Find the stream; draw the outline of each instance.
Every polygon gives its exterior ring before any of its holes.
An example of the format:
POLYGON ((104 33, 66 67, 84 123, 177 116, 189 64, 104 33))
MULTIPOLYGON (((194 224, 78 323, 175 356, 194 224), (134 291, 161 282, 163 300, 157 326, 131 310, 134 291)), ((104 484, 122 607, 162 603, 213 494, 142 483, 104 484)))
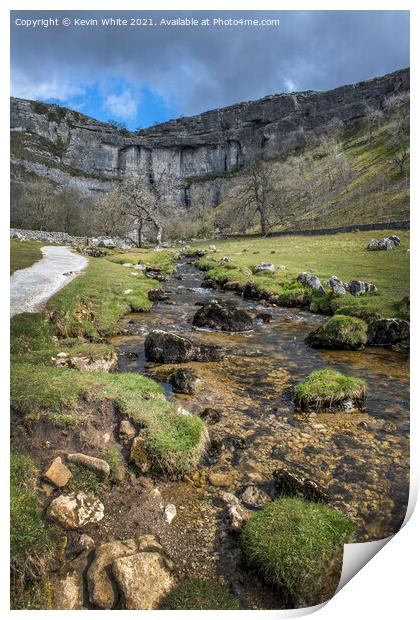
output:
POLYGON ((177 264, 177 271, 163 284, 170 301, 157 303, 149 313, 131 314, 122 321, 131 334, 110 339, 119 351, 119 370, 145 373, 163 383, 167 397, 197 415, 208 407, 221 411, 221 421, 208 426, 212 443, 202 468, 183 481, 162 483, 166 499, 175 503, 179 512, 166 542, 184 573, 189 576, 218 577, 225 575, 241 591, 255 592, 248 596, 251 606, 276 607, 266 586, 242 567, 237 543, 225 529, 221 496, 224 490, 239 494, 250 484, 256 484, 269 491, 274 469, 283 468, 313 480, 329 493, 330 504, 350 517, 358 524, 357 542, 380 539, 395 533, 404 519, 409 487, 409 368, 407 355, 390 349, 369 347, 361 351, 323 351, 311 349, 304 341, 306 335, 325 321, 325 317, 297 309, 264 306, 257 302, 245 300, 232 292, 218 291, 201 287, 202 273, 185 259, 177 264), (200 379, 199 389, 192 395, 174 395, 166 378, 175 365, 146 364, 144 353, 144 338, 152 328, 178 332, 204 342, 219 344, 227 350, 226 357, 218 362, 184 364, 196 371, 200 379), (327 367, 365 379, 368 386, 367 407, 364 413, 313 414, 309 416, 295 416, 292 398, 292 386, 314 370, 327 367), (256 321, 254 330, 246 333, 232 334, 198 330, 192 327, 192 320, 198 304, 215 297, 232 302, 254 315, 261 310, 272 314, 271 322, 256 321), (209 477, 216 472, 224 485, 210 484, 209 477))

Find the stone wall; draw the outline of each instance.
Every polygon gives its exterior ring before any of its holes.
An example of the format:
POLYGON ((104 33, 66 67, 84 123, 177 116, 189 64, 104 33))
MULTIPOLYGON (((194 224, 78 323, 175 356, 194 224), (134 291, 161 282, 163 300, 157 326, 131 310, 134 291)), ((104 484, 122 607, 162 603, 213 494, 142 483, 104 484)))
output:
POLYGON ((134 244, 128 240, 119 238, 114 238, 102 236, 96 237, 75 237, 63 232, 36 231, 19 229, 10 229, 10 237, 19 239, 51 243, 74 245, 93 245, 101 247, 115 247, 121 249, 128 249, 135 246, 134 244))

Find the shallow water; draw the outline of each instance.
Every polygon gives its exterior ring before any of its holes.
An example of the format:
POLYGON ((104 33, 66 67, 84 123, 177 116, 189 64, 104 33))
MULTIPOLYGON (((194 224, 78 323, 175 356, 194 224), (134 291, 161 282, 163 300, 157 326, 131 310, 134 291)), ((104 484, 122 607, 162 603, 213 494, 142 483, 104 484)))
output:
MULTIPOLYGON (((305 336, 327 318, 300 310, 263 306, 259 303, 245 300, 233 293, 201 288, 202 274, 187 261, 179 263, 176 276, 171 277, 164 286, 174 305, 159 303, 147 314, 132 314, 123 321, 133 335, 112 338, 120 353, 120 370, 145 372, 163 382, 167 396, 193 412, 200 413, 206 406, 222 410, 222 420, 210 428, 211 439, 223 442, 224 448, 217 454, 210 453, 205 462, 205 473, 220 472, 228 475, 229 482, 225 490, 238 493, 252 481, 269 487, 273 470, 282 466, 314 480, 328 491, 332 504, 355 520, 359 527, 356 538, 360 541, 379 539, 397 531, 404 517, 409 483, 409 368, 407 355, 380 348, 367 348, 360 352, 313 350, 304 343, 305 336), (200 341, 218 344, 226 348, 227 356, 221 362, 184 364, 196 371, 201 380, 196 395, 173 395, 166 379, 174 366, 146 364, 144 357, 144 339, 149 330, 156 328, 191 335, 200 341), (292 386, 312 371, 327 366, 365 379, 368 385, 367 409, 365 413, 320 414, 296 417, 291 399, 292 386), (192 329, 192 319, 197 309, 195 304, 216 297, 232 301, 251 312, 262 310, 270 312, 273 318, 269 324, 257 323, 253 332, 238 334, 221 333, 192 329), (126 352, 139 354, 136 358, 125 357, 126 352), (396 427, 384 427, 385 422, 392 422, 396 427)), ((221 491, 200 480, 190 486, 184 482, 172 484, 174 502, 181 496, 191 529, 200 522, 203 505, 209 503, 209 493, 221 491)), ((214 550, 209 542, 208 559, 214 550)))

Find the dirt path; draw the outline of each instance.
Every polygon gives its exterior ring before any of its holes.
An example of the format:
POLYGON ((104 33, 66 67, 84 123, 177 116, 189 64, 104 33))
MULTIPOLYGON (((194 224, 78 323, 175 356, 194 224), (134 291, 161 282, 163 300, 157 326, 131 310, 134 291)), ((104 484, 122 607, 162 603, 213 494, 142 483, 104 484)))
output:
POLYGON ((68 246, 46 246, 42 248, 43 258, 30 267, 15 272, 11 277, 10 292, 10 316, 25 312, 34 312, 40 310, 49 298, 56 292, 72 280, 87 264, 87 259, 74 253, 68 246))

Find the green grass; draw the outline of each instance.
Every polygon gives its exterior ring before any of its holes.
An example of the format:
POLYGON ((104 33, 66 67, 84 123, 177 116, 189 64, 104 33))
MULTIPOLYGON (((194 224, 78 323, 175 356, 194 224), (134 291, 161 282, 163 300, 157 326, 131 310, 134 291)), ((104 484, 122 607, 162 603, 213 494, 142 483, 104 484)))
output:
MULTIPOLYGON (((313 300, 318 305, 320 300, 319 296, 292 282, 300 272, 312 270, 323 282, 334 275, 344 281, 353 280, 362 280, 374 283, 378 289, 377 293, 355 297, 347 293, 342 297, 334 299, 324 295, 324 311, 328 310, 348 314, 360 312, 373 312, 385 317, 394 317, 398 311, 396 307, 402 299, 409 294, 409 256, 406 251, 409 246, 409 231, 374 231, 305 237, 301 236, 238 238, 231 240, 217 240, 216 245, 220 251, 216 253, 210 253, 198 262, 200 267, 206 270, 205 276, 222 284, 227 281, 238 281, 242 288, 248 281, 256 286, 258 290, 279 295, 279 305, 301 305, 309 308, 313 300), (387 236, 395 232, 401 239, 401 246, 387 252, 370 252, 366 249, 370 239, 387 236), (286 265, 286 271, 277 271, 272 275, 251 275, 248 270, 260 262, 273 262, 275 266, 286 265), (221 257, 226 255, 231 257, 232 262, 228 267, 217 264, 221 257)), ((215 242, 209 240, 195 246, 205 248, 215 242)))
POLYGON ((175 264, 174 259, 177 255, 172 251, 163 251, 157 252, 148 250, 134 249, 127 252, 116 254, 108 259, 111 261, 119 264, 130 263, 134 265, 138 264, 142 264, 148 267, 158 269, 167 274, 172 273, 175 269, 175 264))
POLYGON ((367 343, 367 331, 368 327, 366 321, 354 317, 336 314, 323 325, 307 336, 306 342, 314 348, 329 349, 344 349, 355 350, 360 349, 367 343))
POLYGON ((328 577, 330 565, 333 560, 340 557, 344 544, 351 541, 355 526, 349 519, 329 506, 319 503, 312 503, 295 498, 281 498, 269 503, 245 524, 241 533, 241 545, 246 558, 270 582, 278 586, 286 588, 294 602, 322 602, 317 599, 324 582, 328 577))
POLYGON ((152 305, 147 295, 149 290, 157 286, 157 282, 140 276, 133 276, 130 269, 103 258, 91 258, 85 272, 52 297, 48 303, 48 309, 57 334, 62 338, 75 337, 83 337, 94 339, 119 332, 118 323, 121 317, 131 311, 138 312, 149 310, 152 305), (132 289, 129 293, 123 292, 132 289))
POLYGON ((195 415, 186 416, 176 413, 173 404, 164 399, 162 387, 154 381, 137 373, 127 373, 85 372, 64 368, 58 368, 45 364, 28 362, 25 357, 16 356, 12 364, 11 405, 29 420, 47 419, 57 426, 76 428, 81 428, 88 421, 87 406, 106 399, 111 400, 122 414, 127 416, 133 421, 146 427, 147 448, 155 468, 160 471, 176 476, 181 474, 197 465, 205 449, 207 435, 204 423, 195 415))
POLYGON ((54 547, 53 529, 48 527, 42 517, 42 512, 36 493, 36 486, 38 482, 40 473, 36 464, 31 458, 16 450, 12 450, 10 461, 10 517, 11 527, 10 534, 11 554, 12 608, 40 608, 45 607, 48 590, 39 585, 45 580, 48 565, 53 555, 54 547))
POLYGON ((12 354, 24 353, 29 351, 54 350, 54 343, 53 339, 54 333, 53 327, 45 315, 38 313, 24 313, 13 316, 11 320, 11 350, 12 354))
POLYGON ((303 382, 297 384, 294 388, 294 398, 295 404, 298 409, 306 410, 311 409, 318 410, 332 407, 344 399, 351 399, 356 402, 360 402, 364 401, 366 386, 364 381, 355 377, 346 376, 337 371, 330 369, 323 369, 321 370, 312 372, 303 382))
POLYGON ((12 275, 15 271, 29 267, 42 258, 41 248, 45 243, 33 241, 22 241, 18 239, 10 239, 10 272, 12 275))
POLYGON ((200 579, 193 579, 184 581, 174 588, 160 603, 160 609, 173 610, 240 610, 240 604, 237 598, 232 595, 228 589, 215 582, 208 581, 200 579))

